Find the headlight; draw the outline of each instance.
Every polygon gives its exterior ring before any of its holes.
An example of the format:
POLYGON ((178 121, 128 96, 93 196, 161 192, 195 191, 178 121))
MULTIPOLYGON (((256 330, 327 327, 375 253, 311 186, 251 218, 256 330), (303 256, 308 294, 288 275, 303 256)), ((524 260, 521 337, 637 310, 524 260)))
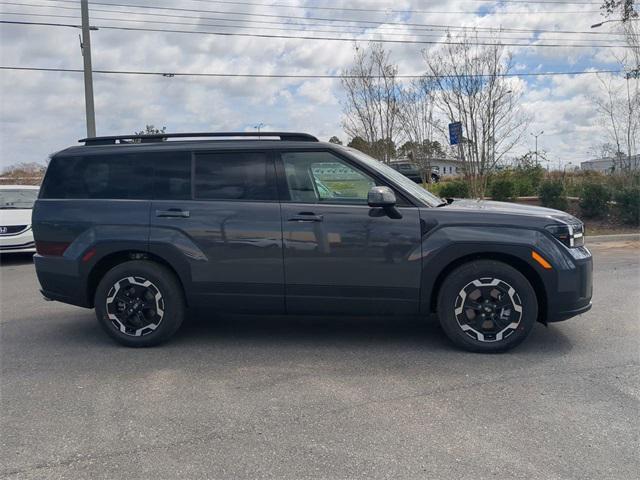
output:
POLYGON ((551 234, 568 247, 577 247, 584 246, 584 226, 581 222, 580 224, 560 224, 547 226, 546 228, 551 234))

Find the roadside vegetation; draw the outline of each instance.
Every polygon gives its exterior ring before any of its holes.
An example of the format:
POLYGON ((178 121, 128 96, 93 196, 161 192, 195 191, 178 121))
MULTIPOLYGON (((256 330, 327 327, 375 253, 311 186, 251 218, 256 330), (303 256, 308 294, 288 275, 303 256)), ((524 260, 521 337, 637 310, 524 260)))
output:
MULTIPOLYGON (((567 211, 583 219, 593 232, 637 231, 640 224, 640 171, 624 174, 607 174, 585 171, 564 172, 560 171, 548 172, 540 167, 531 166, 526 168, 519 167, 505 169, 490 175, 488 179, 488 194, 486 198, 548 207, 567 211)), ((427 189, 440 196, 450 198, 473 198, 464 178, 456 178, 429 185, 427 189)))
POLYGON ((31 162, 33 163, 19 163, 7 167, 0 172, 0 185, 16 184, 25 185, 38 185, 40 184, 47 166, 39 163, 31 162))

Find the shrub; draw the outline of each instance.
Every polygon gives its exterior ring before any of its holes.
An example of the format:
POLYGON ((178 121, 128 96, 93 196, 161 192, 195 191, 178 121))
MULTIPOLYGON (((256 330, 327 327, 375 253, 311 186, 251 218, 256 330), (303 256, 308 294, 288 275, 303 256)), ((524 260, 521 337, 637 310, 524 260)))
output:
POLYGON ((552 179, 544 181, 540 184, 539 193, 540 200, 543 206, 556 209, 563 210, 567 209, 567 202, 566 193, 563 182, 560 180, 550 180, 552 179))
POLYGON ((629 187, 624 187, 614 193, 614 198, 619 215, 623 222, 629 224, 636 225, 640 225, 640 186, 633 186, 629 187))
POLYGON ((490 194, 493 200, 502 201, 508 201, 512 199, 517 196, 516 187, 514 182, 511 178, 505 177, 504 177, 493 180, 490 186, 490 194))
POLYGON ((545 175, 545 171, 543 167, 539 165, 524 165, 516 168, 514 172, 516 184, 518 185, 518 194, 521 196, 530 196, 535 195, 537 190, 545 175))
POLYGON ((535 196, 537 192, 536 191, 536 186, 531 178, 516 176, 514 181, 516 196, 535 196))
POLYGON ((608 188, 601 183, 589 182, 591 183, 583 183, 580 202, 580 207, 582 215, 587 218, 592 218, 605 216, 608 211, 608 202, 610 199, 610 192, 608 188))
POLYGON ((439 195, 444 198, 469 198, 469 187, 467 183, 461 180, 455 180, 440 184, 439 189, 439 195))

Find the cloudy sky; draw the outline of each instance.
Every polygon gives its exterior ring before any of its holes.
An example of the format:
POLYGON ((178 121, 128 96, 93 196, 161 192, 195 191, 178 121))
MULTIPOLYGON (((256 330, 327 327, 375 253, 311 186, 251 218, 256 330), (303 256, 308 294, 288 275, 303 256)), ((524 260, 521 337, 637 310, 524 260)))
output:
MULTIPOLYGON (((512 46, 517 73, 618 69, 616 58, 624 50, 604 46, 619 44, 615 22, 591 31, 590 25, 602 20, 597 0, 490 1, 476 0, 154 0, 90 0, 91 24, 102 28, 92 33, 93 67, 97 70, 210 73, 242 73, 316 75, 339 74, 352 61, 354 37, 365 44, 370 39, 385 39, 401 74, 423 73, 422 52, 439 46, 427 43, 400 43, 396 41, 429 42, 441 40, 446 27, 480 27, 480 41, 539 45, 535 47, 512 46), (172 33, 167 30, 342 38, 346 41, 172 33), (149 29, 161 31, 140 31, 103 28, 111 26, 149 29), (561 47, 539 47, 550 43, 561 47), (501 33, 487 27, 503 28, 501 33)), ((94 74, 97 135, 130 133, 147 125, 166 126, 168 131, 250 130, 261 122, 265 129, 307 131, 325 140, 334 135, 346 139, 341 127, 341 91, 338 79, 294 79, 177 77, 94 74)), ((0 168, 18 162, 45 161, 49 154, 70 145, 86 135, 83 81, 81 73, 2 70, 0 121, 0 168)), ((538 141, 555 165, 589 159, 593 148, 606 140, 592 98, 601 94, 597 75, 521 77, 517 84, 524 89, 523 108, 531 117, 530 133, 545 131, 538 141)), ((82 69, 77 28, 70 27, 2 24, 0 28, 1 66, 82 69)), ((54 23, 79 25, 79 0, 0 0, 0 20, 54 23)), ((528 134, 514 154, 533 149, 534 138, 528 134)))

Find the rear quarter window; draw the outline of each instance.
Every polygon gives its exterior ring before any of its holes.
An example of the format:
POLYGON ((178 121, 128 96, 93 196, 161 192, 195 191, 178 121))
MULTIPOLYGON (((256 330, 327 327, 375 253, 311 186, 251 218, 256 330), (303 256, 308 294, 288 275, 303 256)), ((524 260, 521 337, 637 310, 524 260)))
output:
POLYGON ((191 199, 190 170, 190 152, 178 153, 173 152, 161 153, 149 153, 136 154, 81 156, 66 157, 62 156, 53 158, 48 168, 42 188, 41 198, 61 199, 191 199))

